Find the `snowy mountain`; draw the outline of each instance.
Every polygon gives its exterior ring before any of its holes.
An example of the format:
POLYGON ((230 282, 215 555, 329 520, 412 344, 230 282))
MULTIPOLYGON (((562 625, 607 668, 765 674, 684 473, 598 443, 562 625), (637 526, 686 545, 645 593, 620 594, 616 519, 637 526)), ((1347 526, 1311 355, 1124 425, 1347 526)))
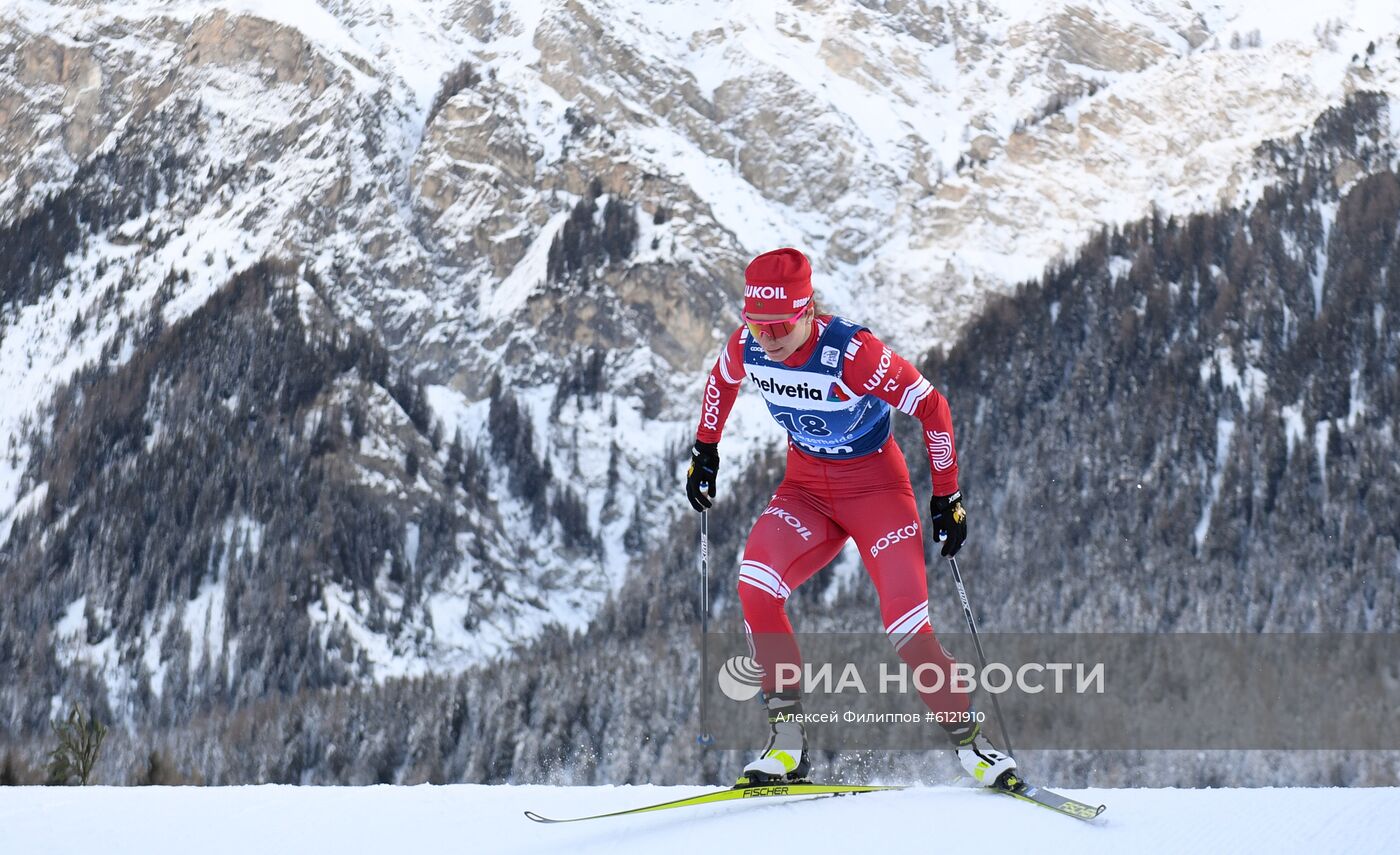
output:
MULTIPOLYGON (((651 613, 675 593, 656 573, 688 566, 672 535, 690 521, 676 487, 703 370, 731 326, 742 266, 751 254, 786 243, 808 250, 825 304, 866 320, 909 356, 956 350, 996 298, 1091 246, 1103 227, 1249 207, 1300 178, 1281 151, 1311 146, 1320 118, 1374 92, 1365 141, 1333 141, 1327 175, 1338 197, 1318 201, 1325 236, 1343 190, 1397 165, 1400 12, 1363 0, 1332 10, 1233 3, 647 4, 621 2, 18 3, 0 12, 0 256, 5 262, 0 319, 0 578, 19 595, 0 605, 0 659, 24 679, 1 690, 4 729, 30 735, 74 698, 105 705, 113 719, 159 727, 274 696, 462 670, 516 650, 552 626, 581 633, 620 602, 651 613)), ((763 452, 776 442, 755 399, 742 398, 725 436, 726 472, 760 495, 763 452)), ((1226 458, 1208 454, 1180 495, 1190 548, 1211 543, 1226 458)), ((989 513, 1007 542, 1036 505, 1006 494, 989 513)), ((1232 389, 1250 388, 1246 340, 1213 368, 1232 389)), ((1287 445, 1331 441, 1300 408, 1287 445)), ((1056 614, 1048 593, 1000 616, 1056 614)), ((1331 249, 1296 237, 1325 266, 1331 249)), ((1211 628, 1238 628, 1229 612, 1212 615, 1211 628)), ((1133 256, 1104 260, 1120 279, 1133 256)), ((968 443, 995 431, 969 423, 968 443)))

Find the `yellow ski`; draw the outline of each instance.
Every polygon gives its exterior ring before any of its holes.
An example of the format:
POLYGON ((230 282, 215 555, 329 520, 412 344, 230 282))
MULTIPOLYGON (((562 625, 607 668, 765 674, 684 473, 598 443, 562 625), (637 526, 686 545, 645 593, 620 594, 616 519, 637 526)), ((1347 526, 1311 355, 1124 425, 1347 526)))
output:
POLYGON ((651 805, 607 813, 562 819, 548 818, 528 810, 524 812, 526 817, 538 823, 562 823, 629 815, 743 799, 786 797, 820 797, 906 789, 904 786, 829 785, 804 783, 767 785, 747 785, 651 805))
POLYGON ((1106 809, 1105 805, 1092 805, 1075 800, 1054 792, 1030 784, 1012 775, 1004 786, 995 786, 988 789, 1010 796, 1019 800, 1035 804, 1080 820, 1089 821, 1094 819, 1106 809))

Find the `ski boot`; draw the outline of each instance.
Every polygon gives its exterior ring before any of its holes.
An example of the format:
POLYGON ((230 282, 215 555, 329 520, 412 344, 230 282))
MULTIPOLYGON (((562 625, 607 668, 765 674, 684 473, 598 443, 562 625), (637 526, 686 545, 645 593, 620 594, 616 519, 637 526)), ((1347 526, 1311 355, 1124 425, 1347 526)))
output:
POLYGON ((764 696, 770 730, 770 738, 760 757, 747 765, 736 783, 738 787, 787 783, 809 783, 810 764, 805 730, 800 720, 793 720, 792 716, 802 714, 800 698, 796 692, 784 692, 764 696))
POLYGON ((981 730, 980 722, 975 721, 946 729, 964 769, 983 786, 1005 788, 1014 785, 1016 762, 1010 755, 994 748, 988 738, 981 730))

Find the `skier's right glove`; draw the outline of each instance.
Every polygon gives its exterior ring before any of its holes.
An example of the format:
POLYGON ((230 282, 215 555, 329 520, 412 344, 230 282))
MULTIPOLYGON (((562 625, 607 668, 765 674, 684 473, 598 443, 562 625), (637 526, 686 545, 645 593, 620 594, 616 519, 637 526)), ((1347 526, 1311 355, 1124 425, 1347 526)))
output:
POLYGON ((686 489, 687 497, 696 511, 703 512, 710 508, 716 491, 716 479, 719 462, 717 443, 708 443, 697 440, 691 451, 691 463, 687 475, 686 489))
POLYGON ((967 534, 966 514, 962 504, 961 490, 949 496, 932 496, 930 504, 934 534, 937 540, 943 542, 942 555, 949 558, 955 556, 965 541, 967 534))

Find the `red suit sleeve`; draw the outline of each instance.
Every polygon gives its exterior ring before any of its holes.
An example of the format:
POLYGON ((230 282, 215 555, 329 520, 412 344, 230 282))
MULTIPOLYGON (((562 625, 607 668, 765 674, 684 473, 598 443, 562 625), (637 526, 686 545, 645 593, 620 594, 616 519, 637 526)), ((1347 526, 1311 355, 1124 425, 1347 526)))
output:
POLYGON ((708 376, 702 400, 702 412, 696 435, 698 440, 703 442, 718 443, 728 416, 736 397, 740 384, 746 375, 743 357, 743 328, 738 328, 731 334, 708 376))
POLYGON ((848 346, 842 372, 842 382, 858 393, 873 395, 921 422, 924 442, 931 469, 934 495, 946 496, 958 491, 958 468, 950 410, 946 398, 909 362, 879 340, 866 329, 856 335, 848 346))

